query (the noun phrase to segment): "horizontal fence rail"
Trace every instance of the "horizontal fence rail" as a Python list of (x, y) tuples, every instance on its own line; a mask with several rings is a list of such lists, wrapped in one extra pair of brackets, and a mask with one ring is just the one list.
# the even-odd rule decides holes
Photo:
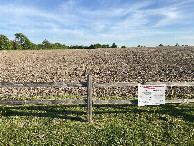
[[(0, 82), (0, 87), (87, 87), (87, 82)], [(151, 85), (166, 84), (166, 86), (175, 86), (179, 87), (184, 86), (194, 86), (194, 82), (154, 82), (140, 83), (122, 82), (115, 82), (113, 83), (95, 83), (94, 82), (93, 87), (125, 87), (129, 86), (134, 87), (138, 86), (138, 84), (145, 85)]]
[(142, 83), (138, 83), (122, 82), (116, 82), (112, 83), (94, 83), (94, 87), (123, 87), (130, 86), (135, 87), (139, 85), (137, 84), (146, 85), (155, 85), (162, 84), (166, 84), (166, 86), (178, 86), (176, 87), (185, 86), (194, 86), (194, 82), (152, 82)]
[[(87, 103), (87, 99), (41, 99), (37, 100), (0, 100), (0, 105), (64, 105), (81, 104), (86, 105)], [(138, 104), (138, 100), (92, 100), (92, 104), (99, 105), (103, 105), (108, 104), (106, 105), (116, 104), (127, 105), (134, 104)], [(179, 99), (175, 100), (167, 100), (166, 99), (165, 104), (171, 104), (176, 103), (174, 104), (181, 103), (194, 103), (194, 99)]]
[[(125, 105), (130, 104), (138, 104), (138, 100), (93, 100), (93, 104), (121, 104)], [(165, 100), (165, 104), (170, 104), (177, 103), (175, 104), (180, 103), (194, 103), (194, 99), (178, 99), (176, 100)]]
[[(135, 87), (139, 85), (137, 84), (146, 85), (153, 85), (166, 84), (166, 86), (178, 86), (176, 87), (188, 86), (186, 87), (194, 86), (194, 82), (156, 82), (138, 83), (124, 82), (104, 83), (93, 83), (91, 74), (87, 76), (87, 82), (0, 82), (0, 87), (87, 87), (87, 99), (54, 99), (24, 100), (0, 100), (0, 105), (47, 105), (68, 104), (87, 104), (87, 112), (88, 122), (92, 122), (92, 104), (121, 104), (125, 105), (130, 104), (137, 104), (139, 100), (92, 100), (92, 94), (93, 88), (99, 88), (104, 87), (102, 88), (109, 87), (125, 87), (130, 86)], [(165, 102), (166, 104), (181, 103), (194, 103), (194, 99), (178, 99), (176, 100), (166, 100)]]
[(0, 82), (0, 87), (87, 87), (87, 82)]
[(39, 100), (0, 100), (0, 105), (50, 105), (65, 104), (65, 105), (68, 104), (87, 104), (87, 100), (85, 99), (43, 99)]
[[(0, 87), (87, 87), (87, 82), (0, 82)], [(166, 86), (175, 86), (179, 87), (184, 86), (194, 86), (194, 82), (154, 82), (140, 83), (122, 82), (115, 82), (113, 83), (95, 83), (94, 82), (93, 87), (124, 87), (128, 86), (135, 87), (139, 85), (137, 84), (146, 85), (151, 85), (166, 84)]]

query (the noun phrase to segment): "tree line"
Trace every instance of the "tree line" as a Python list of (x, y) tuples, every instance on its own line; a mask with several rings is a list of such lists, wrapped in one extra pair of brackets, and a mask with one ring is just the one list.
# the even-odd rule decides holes
[[(80, 45), (82, 46), (76, 45), (74, 45), (68, 46), (64, 44), (58, 43), (54, 43), (54, 44), (49, 42), (49, 41), (45, 39), (41, 44), (35, 44), (30, 41), (24, 34), (20, 33), (16, 33), (15, 35), (15, 39), (13, 40), (9, 40), (5, 35), (1, 34), (0, 37), (0, 50), (35, 50), (52, 49), (88, 49), (105, 48), (116, 48), (118, 47), (114, 42), (110, 47), (109, 44), (103, 44), (103, 45), (98, 43), (96, 44), (91, 44), (90, 46), (86, 46)], [(125, 46), (120, 47), (123, 48), (125, 48)]]

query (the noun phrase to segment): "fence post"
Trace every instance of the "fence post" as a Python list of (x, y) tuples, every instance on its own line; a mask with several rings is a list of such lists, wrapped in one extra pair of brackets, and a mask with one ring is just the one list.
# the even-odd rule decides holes
[(91, 123), (92, 119), (92, 88), (93, 86), (92, 81), (92, 77), (93, 76), (89, 75), (87, 77), (87, 118), (89, 123)]

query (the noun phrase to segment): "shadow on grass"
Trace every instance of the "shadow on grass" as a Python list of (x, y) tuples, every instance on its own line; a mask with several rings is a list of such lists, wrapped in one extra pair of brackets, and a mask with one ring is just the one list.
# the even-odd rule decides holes
[[(44, 117), (56, 118), (65, 119), (69, 119), (73, 121), (87, 122), (86, 121), (87, 109), (86, 105), (56, 105), (52, 106), (10, 106), (0, 107), (1, 115), (6, 117), (11, 116), (25, 116)], [(169, 105), (151, 106), (139, 107), (136, 105), (93, 105), (93, 112), (94, 116), (96, 115), (108, 113), (108, 114), (115, 113), (121, 114), (121, 113), (125, 114), (130, 112), (136, 114), (142, 114), (146, 113), (151, 114), (163, 114), (172, 116), (176, 118), (181, 118), (185, 121), (194, 122), (194, 115), (190, 114), (193, 110), (194, 112), (194, 106), (193, 104), (189, 106), (185, 105), (173, 104), (167, 104)], [(164, 117), (159, 117), (160, 120), (168, 120)]]
[[(83, 112), (82, 109), (85, 106), (81, 105), (64, 105), (66, 106), (59, 105), (55, 105), (57, 106), (18, 106), (0, 107), (1, 115), (6, 117), (13, 116), (18, 116), (35, 117), (48, 117), (53, 118), (68, 119), (73, 121), (77, 121), (84, 122), (87, 120), (82, 118), (83, 115), (86, 115), (86, 112)], [(75, 108), (80, 108), (80, 110), (78, 109)]]
[[(163, 114), (172, 116), (176, 118), (181, 118), (185, 121), (194, 122), (194, 114), (188, 114), (188, 112), (193, 112), (194, 110), (194, 104), (190, 105), (190, 106), (178, 104), (165, 104), (167, 105), (151, 106), (139, 107), (136, 105), (95, 105), (96, 110), (93, 113), (97, 115), (97, 114), (110, 113), (117, 113), (119, 114), (124, 113), (131, 112), (135, 114), (141, 114), (143, 115), (144, 113), (155, 114)], [(159, 116), (160, 120), (166, 120), (166, 118), (160, 117)], [(113, 108), (114, 110), (109, 111), (108, 108)]]
[(167, 114), (171, 116), (179, 118), (177, 117), (179, 117), (183, 119), (185, 121), (194, 122), (194, 114), (188, 114), (188, 112), (193, 112), (194, 110), (194, 105), (192, 102), (193, 106), (189, 107), (190, 106), (184, 106), (180, 104), (179, 106), (179, 104), (177, 105), (170, 104), (166, 105), (163, 105), (161, 106), (162, 110), (156, 111), (160, 114)]

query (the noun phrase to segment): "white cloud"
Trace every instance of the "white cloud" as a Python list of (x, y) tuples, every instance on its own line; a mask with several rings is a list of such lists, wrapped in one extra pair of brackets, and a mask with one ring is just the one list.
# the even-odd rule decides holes
[[(62, 43), (68, 42), (74, 44), (79, 44), (88, 45), (92, 43), (97, 43), (126, 42), (129, 40), (136, 38), (140, 39), (142, 37), (158, 35), (171, 34), (175, 32), (162, 30), (160, 28), (167, 27), (170, 25), (175, 25), (178, 21), (186, 19), (184, 11), (181, 8), (190, 1), (182, 2), (182, 1), (166, 6), (156, 8), (150, 7), (153, 3), (153, 1), (145, 1), (129, 3), (126, 0), (125, 4), (119, 4), (119, 1), (113, 5), (108, 5), (108, 2), (112, 4), (112, 1), (108, 0), (107, 1), (103, 0), (102, 4), (105, 3), (102, 8), (97, 9), (93, 9), (87, 8), (80, 4), (80, 1), (68, 0), (62, 4), (54, 11), (44, 11), (39, 8), (29, 6), (25, 6), (21, 4), (15, 5), (10, 4), (8, 5), (0, 5), (0, 30), (2, 34), (2, 32), (12, 34), (19, 32), (26, 33), (27, 36), (31, 36), (32, 41), (40, 43), (45, 38), (52, 42), (60, 41)], [(153, 21), (152, 17), (154, 17), (154, 23)], [(43, 39), (40, 41), (41, 37)]]
[(179, 8), (175, 9), (177, 8), (172, 8), (166, 7), (168, 8), (163, 8), (157, 9), (152, 11), (151, 9), (150, 14), (151, 15), (153, 14), (164, 17), (158, 21), (157, 24), (156, 24), (152, 27), (156, 27), (167, 26), (173, 23), (176, 23), (178, 19), (179, 20), (181, 17), (181, 12), (177, 9)]

